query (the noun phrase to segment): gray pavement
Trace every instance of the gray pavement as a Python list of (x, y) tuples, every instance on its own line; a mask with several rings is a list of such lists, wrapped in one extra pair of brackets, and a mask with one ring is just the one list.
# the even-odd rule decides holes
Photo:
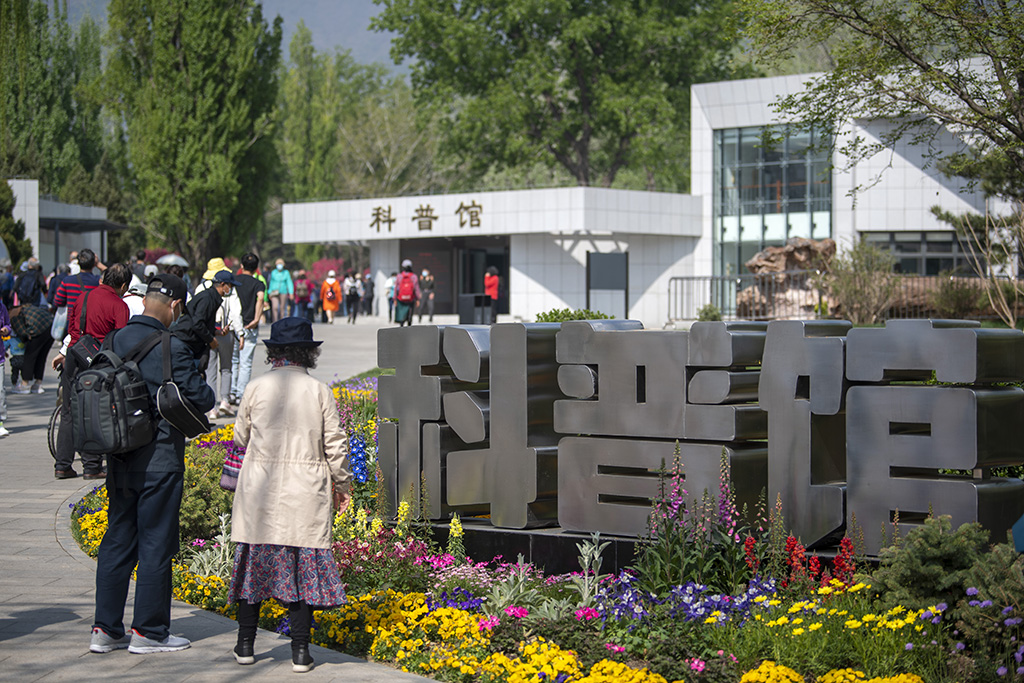
[[(181, 652), (134, 656), (123, 650), (107, 654), (91, 654), (88, 649), (93, 614), (95, 562), (80, 550), (69, 532), (70, 506), (99, 482), (53, 479), (53, 462), (46, 444), (47, 422), (55, 404), (57, 385), (55, 373), (48, 373), (42, 395), (11, 395), (9, 367), (3, 365), (8, 389), (8, 427), (13, 434), (0, 440), (0, 681), (83, 681), (117, 679), (128, 681), (270, 681), (292, 676), (289, 639), (261, 630), (256, 641), (256, 664), (242, 667), (235, 663), (231, 653), (236, 637), (236, 622), (181, 602), (173, 602), (171, 632), (191, 639), (193, 647)], [(339, 321), (332, 326), (315, 324), (314, 337), (325, 341), (315, 376), (324, 381), (350, 377), (376, 366), (376, 333), (382, 324), (370, 319), (360, 319), (355, 326)], [(312, 681), (403, 681), (428, 680), (381, 665), (315, 646), (311, 650), (317, 665), (301, 679)], [(267, 371), (261, 344), (254, 365), (254, 375)], [(130, 593), (125, 622), (130, 625), (132, 605)], [(270, 335), (268, 326), (261, 327), (261, 336)]]

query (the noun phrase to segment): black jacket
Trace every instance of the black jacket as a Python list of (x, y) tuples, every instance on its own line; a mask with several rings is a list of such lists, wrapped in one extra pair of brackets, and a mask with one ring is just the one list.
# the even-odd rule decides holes
[[(108, 467), (116, 472), (184, 472), (185, 436), (156, 414), (154, 418), (159, 421), (156, 439), (145, 447), (123, 456), (114, 456), (109, 459)], [(181, 340), (172, 336), (169, 341), (171, 345), (171, 375), (183, 394), (199, 411), (206, 412), (215, 405), (215, 394), (197, 369), (191, 351)], [(168, 329), (159, 321), (149, 316), (140, 315), (130, 319), (125, 327), (112, 333), (112, 350), (119, 355), (126, 353), (142, 340), (155, 332), (164, 332)], [(154, 408), (156, 403), (156, 393), (164, 379), (162, 345), (157, 345), (144, 357), (137, 361), (140, 371), (147, 383)]]
[(216, 315), (224, 299), (213, 285), (194, 295), (187, 305), (186, 311), (171, 327), (172, 334), (185, 342), (192, 352), (194, 358), (200, 358), (210, 347), (210, 343), (215, 337)]

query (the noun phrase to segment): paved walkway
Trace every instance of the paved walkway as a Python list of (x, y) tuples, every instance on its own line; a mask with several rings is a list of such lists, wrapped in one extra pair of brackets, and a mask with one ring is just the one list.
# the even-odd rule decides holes
[[(236, 664), (231, 653), (236, 637), (236, 622), (181, 602), (173, 602), (171, 632), (192, 640), (192, 648), (183, 652), (135, 656), (123, 650), (103, 655), (88, 652), (94, 605), (95, 562), (80, 550), (69, 532), (70, 505), (80, 499), (96, 482), (53, 479), (53, 462), (46, 444), (47, 422), (55, 404), (57, 384), (55, 373), (48, 373), (44, 395), (10, 395), (9, 367), (6, 373), (10, 436), (0, 439), (0, 681), (85, 681), (114, 679), (129, 681), (270, 681), (292, 676), (289, 639), (261, 630), (256, 641), (256, 664), (243, 667)], [(324, 381), (353, 376), (376, 366), (376, 321), (362, 319), (354, 327), (341, 321), (332, 326), (315, 324), (314, 337), (325, 341), (315, 376)], [(315, 646), (311, 650), (317, 665), (301, 679), (312, 681), (422, 681), (426, 679)], [(265, 372), (262, 343), (254, 364), (254, 374)], [(126, 625), (131, 623), (131, 594), (126, 612)], [(270, 335), (265, 326), (260, 334)]]

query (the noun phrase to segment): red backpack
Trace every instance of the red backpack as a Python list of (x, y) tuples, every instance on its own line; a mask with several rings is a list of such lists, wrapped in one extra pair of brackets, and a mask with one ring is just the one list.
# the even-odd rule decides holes
[(400, 302), (407, 303), (411, 302), (415, 300), (415, 291), (414, 276), (410, 273), (405, 272), (399, 276), (399, 282), (397, 287), (396, 300)]

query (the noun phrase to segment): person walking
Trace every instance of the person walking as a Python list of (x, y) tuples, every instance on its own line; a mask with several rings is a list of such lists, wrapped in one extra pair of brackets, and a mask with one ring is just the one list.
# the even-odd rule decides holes
[(395, 301), (394, 320), (399, 326), (407, 325), (411, 326), (414, 310), (422, 296), (417, 277), (413, 271), (412, 261), (406, 258), (402, 263), (402, 270), (396, 279), (394, 297)]
[[(215, 314), (213, 332), (216, 346), (211, 346), (206, 372), (207, 383), (214, 389), (215, 397), (219, 399), (219, 404), (206, 415), (210, 421), (233, 414), (230, 401), (232, 382), (232, 359), (237, 346), (244, 345), (243, 328), (240, 300), (235, 290), (238, 280), (234, 278), (222, 259), (209, 260), (207, 274), (213, 273), (209, 279), (205, 279), (197, 286), (195, 300), (204, 289), (217, 288), (222, 292), (222, 301)], [(234, 283), (229, 287), (222, 286), (229, 276)]]
[(263, 601), (273, 597), (289, 607), (293, 672), (307, 672), (314, 664), (308, 650), (312, 611), (341, 605), (347, 600), (331, 547), (332, 499), (336, 510), (343, 511), (350, 503), (347, 435), (343, 432), (332, 389), (309, 375), (308, 370), (315, 367), (322, 342), (314, 341), (311, 322), (294, 316), (273, 323), (270, 338), (264, 341), (272, 370), (252, 381), (241, 400), (234, 430), (234, 442), (246, 449), (233, 501), (231, 541), (237, 543), (228, 599), (237, 604), (239, 629), (234, 655), (238, 664), (252, 664), (259, 611)]
[(238, 281), (227, 268), (215, 272), (210, 279), (203, 282), (194, 295), (187, 303), (185, 312), (171, 328), (171, 333), (183, 341), (192, 349), (199, 371), (205, 373), (209, 365), (211, 353), (219, 348), (220, 342), (217, 335), (216, 322), (224, 297), (228, 296)]
[(279, 258), (275, 263), (275, 268), (270, 271), (267, 286), (267, 291), (271, 305), (273, 322), (289, 315), (290, 304), (294, 298), (294, 285), (290, 272), (286, 270), (284, 260)]
[(492, 265), (485, 270), (484, 284), (485, 294), (490, 298), (491, 308), (491, 324), (497, 323), (498, 310), (500, 290), (499, 291), (500, 280), (497, 268)]
[(434, 299), (435, 295), (435, 279), (428, 269), (423, 269), (419, 282), (423, 297), (422, 303), (419, 309), (419, 322), (422, 323), (425, 311), (428, 315), (428, 322), (433, 322), (434, 308), (435, 303)]
[[(190, 640), (170, 634), (172, 583), (172, 559), (179, 549), (179, 514), (184, 482), (185, 435), (155, 414), (156, 434), (152, 442), (121, 457), (110, 457), (107, 480), (108, 526), (99, 548), (96, 569), (95, 614), (89, 651), (101, 654), (125, 648), (135, 655), (188, 649)], [(149, 282), (143, 315), (133, 318), (109, 340), (113, 352), (121, 356), (152, 335), (164, 333), (184, 309), (187, 289), (180, 277), (162, 273)], [(196, 368), (190, 349), (173, 335), (136, 362), (155, 406), (157, 392), (164, 380), (163, 344), (170, 344), (172, 377), (184, 398), (202, 413), (214, 406), (214, 394)], [(129, 635), (123, 622), (127, 595), (134, 570), (135, 574), (134, 613)]]
[[(54, 341), (50, 333), (54, 315), (47, 307), (29, 303), (25, 303), (10, 310), (11, 325), (15, 334), (21, 339), (25, 347), (23, 364), (21, 370), (22, 382), (12, 388), (11, 394), (44, 394), (42, 383), (45, 372), (48, 355)], [(33, 379), (31, 386), (26, 381)]]
[(363, 313), (366, 317), (374, 314), (373, 307), (375, 295), (375, 281), (368, 269), (363, 275), (362, 281), (363, 285), (363, 295), (362, 299)]
[(242, 338), (232, 352), (232, 381), (230, 402), (236, 405), (240, 400), (251, 377), (253, 358), (259, 334), (259, 326), (265, 303), (264, 294), (264, 285), (256, 277), (259, 267), (259, 258), (251, 252), (243, 255), (241, 259), (242, 272), (235, 276), (239, 284), (235, 286), (241, 307), (242, 329)]
[(326, 315), (328, 324), (333, 324), (335, 313), (340, 309), (342, 298), (342, 289), (340, 284), (336, 278), (336, 271), (330, 270), (321, 286), (320, 293), (320, 297), (323, 309)]
[(349, 269), (346, 275), (342, 288), (345, 293), (345, 302), (348, 309), (348, 314), (347, 319), (348, 323), (355, 324), (361, 305), (361, 301), (364, 291), (360, 275)]
[(385, 281), (384, 285), (388, 308), (388, 323), (392, 322), (393, 318), (394, 304), (394, 289), (396, 280), (398, 273), (393, 271)]
[(6, 344), (11, 335), (11, 323), (8, 310), (0, 297), (0, 438), (5, 437), (11, 433), (4, 427), (4, 423), (7, 419), (7, 404), (5, 384), (4, 371), (6, 356)]
[(295, 292), (291, 315), (293, 316), (311, 319), (311, 306), (312, 284), (307, 275), (306, 271), (299, 269), (294, 275), (293, 283)]
[[(114, 264), (104, 272), (99, 286), (84, 293), (69, 307), (68, 317), (69, 339), (68, 348), (57, 354), (52, 362), (52, 368), (61, 371), (61, 412), (56, 444), (54, 474), (57, 479), (75, 478), (77, 474), (72, 465), (75, 455), (72, 437), (71, 398), (73, 385), (77, 374), (84, 368), (68, 350), (78, 342), (83, 333), (89, 335), (102, 344), (109, 333), (125, 326), (130, 317), (130, 312), (122, 297), (132, 279), (132, 273), (126, 264)], [(82, 453), (83, 479), (100, 479), (106, 476), (101, 455)]]

